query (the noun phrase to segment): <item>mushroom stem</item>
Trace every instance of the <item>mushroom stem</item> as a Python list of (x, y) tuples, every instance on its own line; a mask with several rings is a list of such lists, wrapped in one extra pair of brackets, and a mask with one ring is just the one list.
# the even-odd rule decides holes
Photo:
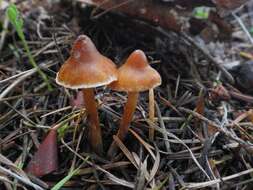
[(149, 90), (149, 119), (150, 123), (149, 134), (149, 140), (152, 141), (154, 140), (154, 135), (155, 131), (153, 126), (154, 124), (154, 123), (155, 107), (154, 109), (155, 105), (154, 98), (154, 92), (153, 88)]
[[(138, 98), (139, 94), (139, 92), (128, 92), (128, 98), (126, 103), (124, 107), (124, 112), (121, 120), (119, 129), (117, 135), (117, 136), (120, 140), (124, 140), (128, 132), (129, 126), (133, 117), (134, 112), (136, 108)], [(111, 159), (113, 157), (116, 151), (116, 144), (114, 140), (110, 147), (107, 154)]]
[(129, 126), (131, 122), (134, 112), (136, 108), (138, 98), (139, 94), (139, 92), (128, 92), (128, 99), (125, 105), (124, 110), (124, 111), (120, 125), (120, 127), (118, 131), (117, 136), (118, 136), (120, 140), (124, 140), (128, 132)]
[(85, 104), (85, 108), (86, 108), (89, 121), (90, 125), (89, 126), (89, 141), (91, 145), (92, 148), (96, 153), (101, 155), (103, 151), (103, 146), (102, 142), (101, 129), (99, 125), (99, 120), (97, 108), (97, 104), (95, 100), (94, 91), (94, 89), (92, 88), (82, 89)]

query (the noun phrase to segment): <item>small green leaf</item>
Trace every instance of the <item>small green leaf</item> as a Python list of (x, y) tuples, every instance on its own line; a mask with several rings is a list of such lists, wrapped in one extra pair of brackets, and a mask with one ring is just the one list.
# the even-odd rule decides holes
[[(83, 164), (82, 163), (79, 167), (72, 171), (66, 176), (55, 185), (54, 186), (51, 190), (57, 190), (61, 189), (64, 184), (71, 179), (74, 175), (78, 174), (78, 173), (80, 169)], [(90, 157), (86, 157), (85, 161), (87, 161), (89, 158)]]
[(11, 4), (7, 9), (7, 14), (10, 21), (14, 26), (15, 24), (18, 13), (18, 11), (15, 5), (13, 4)]
[(19, 12), (14, 4), (11, 4), (7, 9), (7, 14), (8, 18), (16, 30), (19, 36), (22, 40), (24, 39), (24, 35), (22, 30), (23, 28), (23, 20)]
[(59, 139), (63, 138), (66, 132), (66, 131), (68, 128), (69, 127), (68, 124), (66, 124), (64, 125), (59, 128), (58, 127), (57, 133), (58, 131), (58, 137)]
[(71, 172), (56, 184), (51, 190), (57, 190), (61, 189), (62, 186), (68, 181), (78, 172), (79, 168), (75, 169), (75, 170)]
[(207, 20), (209, 16), (210, 8), (206, 7), (196, 7), (193, 12), (193, 16), (198, 19), (200, 19)]

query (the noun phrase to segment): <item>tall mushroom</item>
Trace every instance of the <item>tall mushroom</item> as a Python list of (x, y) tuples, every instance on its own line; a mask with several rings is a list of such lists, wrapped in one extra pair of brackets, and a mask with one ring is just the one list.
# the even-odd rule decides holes
[[(113, 82), (109, 85), (113, 90), (124, 91), (128, 93), (128, 98), (125, 106), (124, 111), (120, 125), (117, 135), (120, 140), (124, 140), (125, 136), (127, 135), (129, 126), (133, 116), (133, 114), (136, 108), (139, 92), (145, 91), (149, 89), (155, 88), (161, 84), (161, 78), (158, 72), (151, 67), (148, 63), (147, 59), (143, 51), (139, 50), (135, 50), (128, 58), (125, 64), (121, 66), (118, 70), (118, 80)], [(115, 144), (113, 143), (110, 148), (108, 154), (111, 157), (115, 148)]]
[(98, 115), (97, 106), (94, 95), (94, 88), (104, 85), (108, 85), (113, 81), (117, 80), (117, 72), (115, 64), (109, 59), (98, 52), (95, 46), (89, 37), (85, 35), (80, 35), (74, 43), (71, 51), (70, 56), (61, 67), (57, 74), (56, 81), (59, 85), (72, 89), (82, 89), (84, 99), (85, 103), (85, 107), (87, 111), (88, 119), (90, 124), (89, 127), (89, 140), (92, 148), (96, 153), (101, 154), (103, 150), (102, 140), (101, 133), (101, 129), (99, 125), (99, 120)]

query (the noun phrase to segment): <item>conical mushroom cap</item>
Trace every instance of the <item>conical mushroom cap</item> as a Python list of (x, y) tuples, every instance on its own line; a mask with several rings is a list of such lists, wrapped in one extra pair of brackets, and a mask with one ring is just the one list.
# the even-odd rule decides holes
[(154, 88), (160, 85), (161, 83), (161, 78), (158, 72), (149, 65), (146, 57), (143, 51), (139, 50), (135, 50), (128, 58), (125, 64), (121, 66), (118, 70), (118, 80), (110, 84), (111, 88), (118, 91), (137, 92), (145, 91), (149, 89)]
[(61, 67), (57, 75), (56, 79), (56, 83), (67, 88), (75, 89), (88, 88), (94, 88), (100, 86), (109, 84), (113, 81), (117, 80), (117, 72), (115, 64), (108, 58), (100, 54), (97, 50), (95, 46), (89, 37), (85, 35), (80, 35), (74, 43), (71, 52), (70, 56)]

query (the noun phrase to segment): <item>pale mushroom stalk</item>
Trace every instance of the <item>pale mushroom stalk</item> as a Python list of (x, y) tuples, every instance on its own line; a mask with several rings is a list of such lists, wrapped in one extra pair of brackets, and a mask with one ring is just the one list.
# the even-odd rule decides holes
[(89, 127), (89, 140), (91, 144), (92, 149), (96, 151), (98, 153), (102, 153), (103, 151), (103, 145), (102, 140), (101, 129), (99, 125), (99, 120), (97, 108), (97, 104), (95, 100), (94, 89), (92, 88), (88, 88), (86, 89), (82, 89), (85, 105), (85, 106), (90, 124)]
[(153, 127), (154, 123), (155, 110), (154, 106), (155, 108), (154, 95), (154, 90), (152, 87), (149, 91), (149, 121), (150, 125), (149, 132), (149, 139), (150, 141), (154, 141), (154, 132), (155, 134), (154, 125)]

